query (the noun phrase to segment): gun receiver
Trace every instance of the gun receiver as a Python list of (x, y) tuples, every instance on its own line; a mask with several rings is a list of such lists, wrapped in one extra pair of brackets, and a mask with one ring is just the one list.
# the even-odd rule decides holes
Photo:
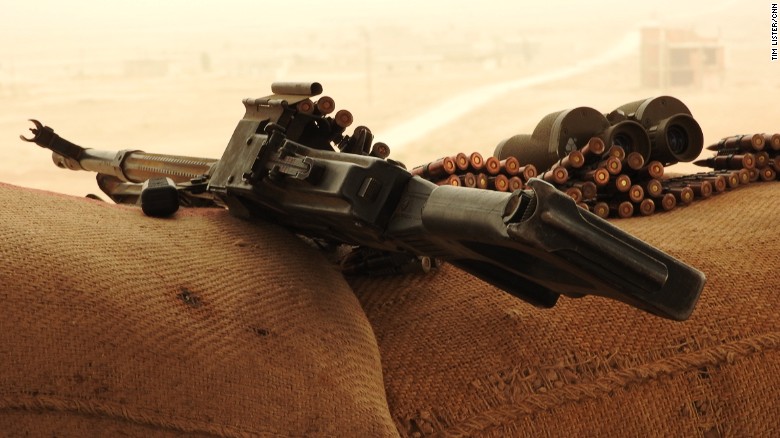
[(52, 129), (35, 121), (34, 137), (23, 139), (53, 150), (65, 168), (97, 171), (101, 188), (117, 202), (134, 202), (143, 197), (140, 183), (153, 178), (171, 178), (173, 182), (146, 185), (167, 188), (174, 183), (182, 205), (223, 206), (238, 217), (274, 221), (299, 234), (331, 243), (346, 244), (402, 256), (385, 258), (411, 260), (417, 256), (443, 259), (536, 306), (552, 308), (561, 294), (576, 298), (590, 294), (615, 299), (665, 318), (684, 321), (691, 313), (705, 282), (704, 274), (576, 206), (572, 199), (540, 179), (530, 179), (525, 190), (495, 192), (440, 186), (411, 174), (401, 164), (385, 158), (390, 150), (383, 143), (372, 144), (373, 136), (368, 128), (358, 127), (351, 136), (343, 134), (353, 117), (343, 110), (330, 117), (334, 101), (324, 96), (314, 103), (310, 98), (323, 91), (319, 83), (273, 85), (274, 94), (258, 99), (244, 99), (245, 115), (239, 122), (220, 160), (149, 154), (138, 151), (107, 152), (81, 148), (57, 136)]

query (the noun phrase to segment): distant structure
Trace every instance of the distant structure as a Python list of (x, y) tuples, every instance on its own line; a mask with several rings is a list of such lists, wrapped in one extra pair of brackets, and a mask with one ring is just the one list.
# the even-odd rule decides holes
[(704, 38), (697, 35), (692, 31), (684, 29), (665, 28), (660, 26), (648, 26), (641, 29), (640, 64), (640, 78), (642, 86), (652, 88), (683, 87), (702, 87), (712, 83), (720, 84), (725, 70), (724, 63), (724, 48), (717, 38)]

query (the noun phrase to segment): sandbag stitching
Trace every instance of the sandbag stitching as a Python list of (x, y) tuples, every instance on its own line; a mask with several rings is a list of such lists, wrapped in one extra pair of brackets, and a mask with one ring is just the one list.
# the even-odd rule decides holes
[(633, 385), (643, 384), (656, 379), (673, 376), (708, 366), (719, 366), (733, 363), (737, 359), (759, 353), (780, 349), (780, 332), (773, 332), (663, 359), (634, 367), (616, 371), (590, 382), (567, 385), (543, 394), (533, 394), (525, 398), (522, 403), (508, 404), (487, 409), (439, 433), (442, 436), (471, 436), (497, 427), (515, 422), (518, 417), (545, 411), (565, 404), (603, 397), (616, 390)]

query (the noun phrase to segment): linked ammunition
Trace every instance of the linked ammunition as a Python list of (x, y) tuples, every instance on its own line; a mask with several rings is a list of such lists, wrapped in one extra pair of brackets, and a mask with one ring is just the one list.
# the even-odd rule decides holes
[(520, 170), (520, 165), (519, 160), (514, 157), (509, 157), (500, 161), (500, 166), (503, 172), (510, 176), (514, 176), (519, 174)]
[(441, 186), (445, 185), (460, 186), (460, 178), (456, 175), (450, 175), (447, 178), (436, 182), (437, 185)]
[(637, 152), (630, 152), (625, 158), (622, 162), (623, 166), (635, 172), (640, 170), (644, 165), (645, 161), (641, 154)]
[(749, 152), (762, 150), (765, 145), (764, 135), (760, 134), (753, 134), (751, 135), (739, 135), (723, 138), (718, 143), (708, 146), (707, 149), (711, 151), (731, 150)]
[(461, 152), (452, 157), (454, 160), (457, 167), (459, 171), (464, 172), (469, 169), (469, 160), (466, 154)]
[(500, 160), (492, 156), (490, 156), (484, 160), (484, 168), (489, 175), (497, 175), (501, 172), (501, 167)]
[(610, 210), (610, 205), (605, 202), (597, 202), (591, 205), (591, 211), (598, 216), (605, 219), (609, 218)]
[(509, 186), (508, 179), (505, 175), (499, 174), (493, 177), (488, 177), (488, 186), (493, 189), (499, 191), (505, 192), (509, 190)]
[(761, 169), (769, 165), (770, 158), (769, 154), (765, 151), (759, 151), (761, 152), (756, 152), (754, 153), (755, 159), (755, 168)]
[(633, 216), (634, 212), (634, 207), (632, 203), (628, 201), (610, 203), (609, 206), (610, 213), (617, 216), (621, 218), (628, 218)]
[(415, 176), (419, 176), (425, 178), (423, 175), (428, 172), (427, 171), (427, 166), (431, 163), (425, 163), (427, 164), (420, 165), (411, 169), (410, 173)]
[(467, 172), (467, 173), (460, 175), (461, 184), (463, 187), (476, 188), (477, 186), (477, 181), (476, 177), (473, 173)]
[(709, 181), (703, 180), (693, 180), (688, 182), (689, 187), (693, 190), (694, 194), (698, 197), (706, 198), (711, 196), (713, 190), (712, 185)]
[(676, 201), (685, 205), (689, 204), (694, 200), (695, 196), (693, 191), (690, 187), (686, 186), (665, 186), (664, 189), (664, 193), (668, 193), (674, 195)]
[(342, 128), (346, 128), (350, 126), (353, 122), (353, 116), (351, 112), (345, 109), (341, 109), (335, 114), (334, 118), (335, 122), (338, 126)]
[(597, 169), (592, 169), (580, 175), (584, 181), (590, 181), (600, 187), (606, 186), (610, 180), (610, 173), (606, 169), (602, 168), (595, 168)]
[(468, 161), (470, 169), (476, 172), (483, 170), (485, 162), (482, 155), (478, 152), (474, 152), (469, 155)]
[(569, 170), (581, 168), (585, 163), (585, 158), (582, 152), (575, 150), (568, 154), (563, 158), (556, 163), (553, 167), (558, 166), (563, 167)]
[(521, 190), (524, 186), (523, 182), (521, 178), (517, 176), (512, 176), (509, 180), (509, 186), (511, 191)]
[(597, 188), (596, 184), (590, 181), (571, 181), (571, 186), (579, 189), (582, 193), (583, 199), (588, 200), (595, 199), (597, 195)]
[(614, 186), (617, 191), (623, 193), (629, 191), (632, 184), (631, 178), (625, 174), (621, 174), (616, 177)]
[(608, 201), (612, 200), (619, 201), (623, 201), (627, 200), (634, 203), (640, 203), (645, 196), (644, 190), (641, 185), (635, 184), (630, 186), (629, 190), (625, 192), (607, 193), (609, 192), (601, 192), (597, 195), (597, 199)]
[(751, 182), (750, 180), (750, 176), (749, 169), (743, 169), (745, 168), (737, 170), (737, 174), (738, 178), (741, 185), (749, 184)]
[(583, 195), (581, 190), (575, 187), (570, 187), (565, 189), (565, 193), (573, 199), (578, 203), (582, 201), (583, 199)]
[(447, 176), (455, 173), (457, 169), (454, 160), (450, 157), (444, 157), (423, 165), (414, 168), (409, 172), (413, 175), (419, 176), (428, 180), (440, 180), (446, 178)]
[(780, 151), (780, 134), (776, 133), (771, 135), (766, 134), (764, 135), (765, 141), (766, 146), (771, 149), (775, 151)]
[(590, 211), (590, 208), (588, 204), (584, 202), (576, 202), (576, 205), (580, 208), (587, 211)]
[(633, 184), (630, 188), (628, 192), (628, 197), (632, 202), (636, 203), (641, 202), (644, 197), (645, 192), (641, 185), (637, 184)]
[(606, 169), (612, 176), (620, 174), (622, 170), (622, 166), (621, 161), (617, 156), (611, 156), (605, 160), (598, 163), (597, 167)]
[[(538, 175), (538, 171), (536, 167), (532, 164), (528, 164), (524, 166), (522, 166), (518, 169), (519, 173), (522, 178), (525, 183), (532, 178), (536, 177)], [(568, 171), (566, 175), (568, 178)]]
[(579, 150), (584, 156), (587, 162), (592, 158), (600, 157), (606, 151), (606, 146), (603, 140), (597, 137), (593, 137)]
[[(673, 98), (661, 97), (627, 104), (612, 113), (635, 107), (636, 112), (644, 112), (650, 121), (628, 112), (620, 118), (607, 119), (613, 125), (629, 120), (650, 135), (648, 157), (641, 151), (607, 135), (605, 130), (586, 135), (584, 130), (564, 144), (554, 133), (564, 134), (568, 132), (547, 123), (562, 117), (572, 124), (577, 111), (565, 111), (547, 116), (536, 130), (542, 129), (550, 136), (518, 135), (500, 143), (494, 156), (483, 156), (477, 152), (446, 157), (413, 169), (412, 173), (441, 183), (505, 191), (522, 190), (528, 180), (537, 177), (554, 185), (585, 208), (585, 204), (598, 215), (627, 217), (634, 214), (651, 215), (658, 209), (671, 210), (679, 204), (688, 204), (697, 198), (704, 198), (751, 181), (777, 179), (780, 157), (773, 147), (780, 151), (780, 135), (755, 134), (726, 137), (706, 148), (715, 152), (716, 156), (695, 161), (696, 165), (710, 167), (715, 171), (664, 180), (665, 162), (689, 161), (702, 145), (700, 128), (683, 105)], [(532, 155), (555, 160), (543, 173), (529, 160), (524, 167), (515, 152), (521, 155), (532, 146), (537, 149)], [(583, 139), (589, 139), (581, 148), (572, 151), (570, 146), (581, 144)], [(447, 177), (451, 174), (458, 174), (458, 183)], [(557, 145), (555, 150), (547, 150), (542, 146)], [(681, 110), (676, 114), (668, 105)]]
[(371, 151), (369, 155), (377, 158), (386, 159), (390, 153), (390, 149), (388, 145), (382, 142), (376, 142), (372, 147)]
[(740, 185), (741, 179), (740, 175), (738, 171), (730, 171), (725, 174), (728, 187), (732, 189), (737, 187)]
[(648, 197), (657, 198), (663, 196), (663, 187), (660, 181), (656, 179), (650, 179), (642, 184), (642, 185)]
[(616, 145), (612, 145), (614, 146), (611, 146), (607, 153), (608, 156), (617, 158), (619, 160), (624, 160), (626, 156), (626, 152), (624, 148), (620, 146)]
[(665, 193), (661, 199), (661, 206), (664, 211), (668, 211), (673, 209), (676, 207), (677, 201), (676, 197), (671, 193)]
[(477, 174), (476, 175), (476, 187), (480, 189), (488, 189), (489, 187), (489, 181), (487, 175), (483, 173), (479, 173)]
[(315, 103), (317, 111), (322, 115), (327, 115), (331, 113), (335, 110), (335, 100), (328, 96), (321, 96)]
[(747, 169), (749, 173), (749, 180), (750, 182), (754, 182), (758, 181), (759, 177), (759, 173), (758, 169), (754, 169), (756, 168), (752, 169)]
[(755, 156), (751, 153), (746, 153), (742, 154), (737, 154), (721, 156), (717, 156), (704, 159), (697, 160), (692, 163), (695, 165), (713, 168), (717, 170), (735, 170), (743, 168), (749, 169), (755, 167)]
[(644, 178), (661, 179), (664, 174), (664, 167), (662, 163), (658, 161), (650, 161), (647, 165), (641, 168), (637, 173), (640, 177)]
[(710, 182), (715, 193), (720, 193), (726, 190), (727, 186), (726, 178), (722, 175), (710, 174), (705, 175), (697, 176), (697, 178)]
[(756, 152), (754, 151), (745, 151), (739, 148), (730, 148), (728, 149), (723, 149), (717, 150), (715, 154), (716, 156), (733, 155), (742, 154), (747, 152), (754, 153)]
[(568, 179), (568, 173), (566, 169), (562, 167), (555, 167), (544, 172), (538, 176), (542, 179), (552, 184), (561, 185), (565, 183)]
[(639, 211), (642, 216), (648, 216), (654, 214), (656, 208), (655, 203), (652, 199), (646, 198), (641, 201), (639, 205)]
[(759, 176), (762, 181), (773, 181), (777, 178), (777, 174), (775, 170), (771, 167), (766, 167), (762, 169), (759, 169)]
[(305, 99), (303, 100), (302, 100), (296, 104), (296, 110), (302, 113), (307, 114), (311, 114), (314, 112), (315, 104), (310, 100), (312, 99)]

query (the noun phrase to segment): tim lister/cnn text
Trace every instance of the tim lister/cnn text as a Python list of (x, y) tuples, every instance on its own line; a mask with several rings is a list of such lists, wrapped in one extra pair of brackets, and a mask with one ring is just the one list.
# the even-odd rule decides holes
[(771, 8), (771, 61), (777, 61), (778, 59), (778, 3), (772, 3)]

